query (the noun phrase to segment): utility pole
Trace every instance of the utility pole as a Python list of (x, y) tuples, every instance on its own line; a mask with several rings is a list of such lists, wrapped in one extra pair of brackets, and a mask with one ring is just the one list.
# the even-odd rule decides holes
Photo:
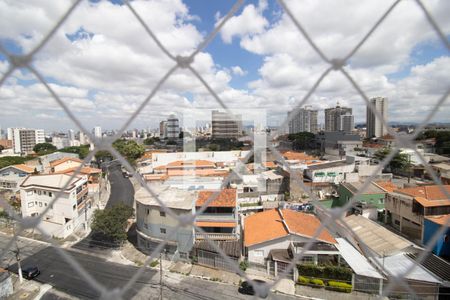
[[(18, 267), (18, 273), (20, 285), (23, 281), (23, 278), (21, 265), (20, 250), (19, 245), (18, 247), (17, 238), (15, 242), (16, 248), (16, 250), (12, 252), (16, 253), (15, 254)], [(16, 236), (15, 231), (15, 225), (13, 222), (13, 233), (14, 237)]]
[(162, 250), (160, 253), (160, 263), (159, 261), (160, 267), (160, 299), (162, 300), (163, 298), (163, 285), (161, 284), (163, 284), (162, 280), (163, 282), (163, 278), (162, 275), (163, 277), (162, 262)]

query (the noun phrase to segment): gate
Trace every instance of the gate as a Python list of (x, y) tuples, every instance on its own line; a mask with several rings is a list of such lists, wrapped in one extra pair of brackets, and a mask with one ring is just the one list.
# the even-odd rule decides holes
[[(231, 272), (235, 272), (235, 270), (232, 265), (227, 262), (220, 254), (210, 252), (202, 250), (198, 250), (198, 264), (223, 270)], [(238, 266), (238, 262), (237, 258), (232, 257), (228, 257), (237, 268)]]

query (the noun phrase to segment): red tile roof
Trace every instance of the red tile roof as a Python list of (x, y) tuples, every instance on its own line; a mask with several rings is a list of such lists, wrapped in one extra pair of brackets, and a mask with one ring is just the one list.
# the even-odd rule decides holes
[(450, 214), (446, 214), (444, 215), (426, 216), (425, 215), (425, 219), (429, 219), (428, 220), (440, 225), (444, 225), (448, 224), (450, 218)]
[(187, 160), (183, 161), (182, 160), (178, 161), (175, 161), (168, 164), (167, 165), (166, 167), (168, 168), (187, 167), (193, 167), (197, 168), (202, 167), (209, 167), (213, 168), (215, 167), (215, 163), (210, 161), (204, 160)]
[(389, 181), (378, 181), (380, 182), (375, 182), (376, 186), (377, 185), (382, 189), (387, 192), (392, 192), (398, 188), (393, 182)]
[[(213, 201), (209, 202), (208, 207), (235, 207), (236, 205), (236, 189), (224, 189), (220, 191), (220, 192)], [(198, 197), (196, 202), (196, 206), (199, 207), (206, 203), (210, 196), (211, 198), (215, 191), (208, 191), (204, 190), (199, 192)]]
[(64, 157), (64, 158), (50, 162), (50, 166), (53, 167), (54, 167), (65, 162), (69, 161), (73, 161), (77, 162), (82, 163), (83, 161), (77, 158), (68, 157)]
[[(397, 192), (408, 195), (412, 197), (419, 197), (423, 198), (427, 200), (450, 200), (442, 191), (440, 186), (438, 185), (430, 185), (428, 186), (421, 186), (399, 189), (395, 190), (395, 192)], [(443, 185), (442, 188), (446, 190), (449, 195), (450, 193), (450, 185)]]
[(284, 153), (283, 152), (283, 157), (288, 160), (296, 160), (305, 161), (318, 160), (319, 158), (312, 156), (309, 155), (303, 152), (300, 152), (288, 151)]
[[(248, 247), (249, 246), (272, 240), (292, 234), (295, 234), (309, 238), (312, 238), (320, 226), (320, 221), (317, 217), (313, 215), (286, 209), (284, 210), (272, 209), (249, 216), (244, 219), (244, 245)], [(327, 229), (323, 229), (317, 239), (318, 240), (330, 243), (336, 243), (335, 239), (332, 236)]]
[(35, 169), (24, 164), (18, 164), (14, 165), (11, 165), (11, 167), (12, 167), (27, 173), (33, 173)]
[(237, 226), (238, 225), (234, 222), (214, 222), (201, 221), (194, 223), (199, 227), (220, 227), (233, 228)]

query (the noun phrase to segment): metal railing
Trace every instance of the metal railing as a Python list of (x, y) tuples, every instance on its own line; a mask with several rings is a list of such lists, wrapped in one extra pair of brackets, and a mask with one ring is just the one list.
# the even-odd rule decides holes
[[(174, 56), (159, 39), (141, 16), (141, 12), (135, 8), (131, 1), (123, 0), (124, 4), (149, 36), (172, 62), (172, 67), (164, 74), (131, 116), (121, 127), (117, 134), (110, 138), (96, 139), (60, 97), (57, 92), (33, 63), (34, 58), (55, 34), (61, 26), (77, 8), (83, 0), (76, 0), (62, 17), (56, 21), (55, 25), (32, 50), (25, 54), (18, 55), (8, 52), (4, 45), (0, 45), (0, 51), (7, 59), (9, 66), (0, 79), (0, 88), (15, 70), (26, 70), (40, 82), (44, 88), (79, 129), (93, 141), (95, 147), (84, 160), (84, 164), (88, 164), (97, 152), (103, 150), (108, 151), (121, 162), (140, 184), (144, 188), (157, 200), (165, 212), (178, 220), (178, 228), (188, 225), (194, 226), (198, 236), (203, 236), (209, 243), (213, 237), (195, 225), (196, 217), (189, 214), (178, 216), (168, 208), (164, 204), (147, 184), (135, 173), (133, 168), (112, 146), (112, 142), (121, 136), (137, 116), (149, 103), (161, 87), (176, 70), (182, 69), (191, 72), (202, 84), (220, 106), (228, 112), (228, 108), (211, 86), (192, 65), (197, 55), (206, 48), (232, 16), (242, 7), (244, 0), (238, 0), (228, 12), (190, 55), (182, 56)], [(294, 112), (280, 125), (281, 129), (286, 128), (288, 124), (331, 72), (340, 72), (362, 98), (377, 119), (383, 123), (399, 145), (412, 149), (423, 164), (435, 183), (440, 185), (442, 193), (450, 198), (448, 191), (442, 188), (442, 184), (435, 172), (416, 149), (413, 141), (433, 117), (446, 100), (450, 91), (449, 83), (444, 93), (432, 110), (417, 127), (415, 133), (406, 137), (397, 135), (389, 126), (380, 113), (374, 109), (366, 94), (346, 68), (346, 64), (361, 47), (383, 23), (385, 19), (395, 11), (400, 0), (395, 1), (348, 54), (342, 57), (327, 57), (308, 32), (294, 15), (284, 0), (278, 0), (279, 5), (298, 31), (300, 38), (304, 38), (328, 67), (318, 78), (303, 99), (295, 104)], [(61, 256), (65, 258), (70, 266), (93, 288), (101, 294), (103, 299), (121, 299), (143, 273), (145, 267), (159, 255), (167, 243), (162, 243), (155, 248), (142, 266), (127, 283), (123, 288), (111, 290), (105, 287), (82, 267), (74, 258), (60, 248), (56, 242), (49, 239)], [(313, 238), (318, 237), (324, 229), (338, 223), (351, 231), (342, 216), (354, 203), (354, 199), (364, 192), (377, 173), (383, 169), (400, 149), (396, 148), (380, 163), (376, 172), (366, 180), (363, 186), (343, 208), (329, 210), (319, 229), (314, 233)], [(4, 256), (17, 240), (19, 234), (28, 229), (35, 228), (45, 234), (45, 230), (38, 226), (42, 217), (59, 198), (71, 180), (70, 179), (38, 218), (20, 218), (4, 198), (0, 203), (16, 220), (20, 226), (5, 248), (1, 250), (0, 258)], [(389, 295), (394, 288), (402, 287), (413, 297), (417, 296), (404, 278), (418, 265), (414, 264), (405, 273), (394, 275), (382, 266), (377, 266), (386, 273), (390, 279), (381, 296)], [(450, 42), (424, 4), (421, 0), (415, 0), (417, 5), (446, 49), (450, 52)], [(264, 294), (263, 289), (271, 289), (283, 276), (279, 276), (273, 284), (257, 285), (212, 241), (211, 245), (232, 266), (234, 270), (253, 285), (258, 294)], [(418, 256), (417, 261), (423, 261), (450, 224), (446, 223), (436, 232), (423, 253)], [(295, 254), (294, 259), (284, 271), (286, 274), (290, 273), (296, 264), (313, 245), (313, 239), (300, 252)], [(269, 142), (269, 148), (272, 153), (284, 166), (286, 171), (292, 170), (278, 150)], [(200, 215), (213, 200), (218, 196), (219, 192), (215, 192), (195, 214)], [(310, 194), (310, 199), (318, 205), (320, 205), (310, 188), (303, 186), (304, 190)], [(229, 175), (223, 182), (222, 187), (228, 186), (230, 179)], [(80, 173), (81, 164), (72, 175), (72, 179)], [(252, 155), (253, 150), (245, 157), (244, 162), (248, 161)], [(294, 177), (297, 172), (290, 172)], [(277, 138), (274, 134), (270, 139)], [(365, 246), (361, 241), (361, 248)], [(304, 185), (300, 179), (299, 184)]]

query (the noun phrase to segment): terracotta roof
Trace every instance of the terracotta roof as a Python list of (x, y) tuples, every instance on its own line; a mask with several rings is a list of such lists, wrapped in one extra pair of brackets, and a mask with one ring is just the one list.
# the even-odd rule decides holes
[(77, 158), (69, 157), (64, 157), (64, 158), (57, 160), (51, 162), (50, 165), (52, 167), (53, 167), (68, 161), (73, 161), (77, 162), (82, 163), (83, 161)]
[[(235, 207), (236, 205), (236, 189), (222, 189), (215, 199), (208, 204), (208, 207)], [(209, 197), (215, 193), (215, 191), (210, 191), (202, 190), (204, 191), (200, 191), (196, 202), (196, 206), (198, 207), (203, 205), (209, 198)]]
[(203, 221), (199, 222), (195, 222), (196, 226), (201, 227), (221, 227), (232, 228), (236, 227), (237, 224), (234, 222), (206, 222)]
[(305, 161), (314, 160), (318, 160), (318, 158), (313, 156), (311, 156), (303, 152), (300, 152), (288, 151), (284, 153), (283, 152), (283, 157), (288, 160), (296, 160)]
[(450, 214), (445, 214), (447, 215), (441, 215), (429, 216), (425, 216), (426, 219), (440, 225), (444, 225), (448, 224), (450, 218)]
[[(428, 186), (421, 186), (399, 189), (395, 190), (395, 192), (408, 195), (412, 197), (420, 197), (426, 200), (450, 200), (442, 191), (440, 186), (438, 185), (430, 185)], [(450, 194), (450, 185), (443, 185), (442, 187)]]
[(389, 181), (380, 181), (378, 182), (373, 182), (377, 185), (382, 189), (386, 191), (387, 192), (392, 192), (396, 189), (398, 188), (393, 182)]
[(166, 167), (168, 168), (181, 167), (215, 167), (215, 163), (210, 161), (204, 160), (183, 160), (185, 161), (179, 160), (181, 161), (175, 161), (168, 164), (167, 165)]
[(263, 162), (262, 164), (267, 168), (276, 168), (277, 166), (273, 161), (269, 161), (267, 162)]
[[(96, 174), (101, 173), (101, 169), (94, 168), (90, 167), (82, 167), (80, 171), (81, 174)], [(64, 174), (71, 173), (77, 170), (79, 168), (77, 167), (73, 167), (71, 168), (65, 169), (61, 171), (57, 172), (54, 173), (56, 174)]]
[(170, 177), (166, 174), (143, 174), (144, 180), (151, 181), (165, 180), (169, 178)]
[(230, 173), (226, 170), (206, 169), (190, 170), (186, 170), (180, 169), (182, 170), (168, 170), (168, 175), (173, 176), (226, 176)]
[[(318, 218), (313, 215), (286, 209), (284, 210), (272, 209), (249, 216), (244, 219), (244, 244), (246, 247), (286, 236), (290, 234), (297, 234), (311, 239), (321, 224)], [(319, 240), (330, 243), (337, 243), (331, 235), (325, 228), (323, 230), (316, 240)]]
[(429, 200), (422, 197), (415, 197), (414, 200), (420, 203), (422, 206), (427, 207), (433, 207), (446, 206), (450, 206), (450, 199), (438, 200)]
[(17, 164), (15, 165), (11, 165), (11, 167), (21, 170), (21, 171), (29, 173), (33, 173), (35, 169), (24, 164)]

